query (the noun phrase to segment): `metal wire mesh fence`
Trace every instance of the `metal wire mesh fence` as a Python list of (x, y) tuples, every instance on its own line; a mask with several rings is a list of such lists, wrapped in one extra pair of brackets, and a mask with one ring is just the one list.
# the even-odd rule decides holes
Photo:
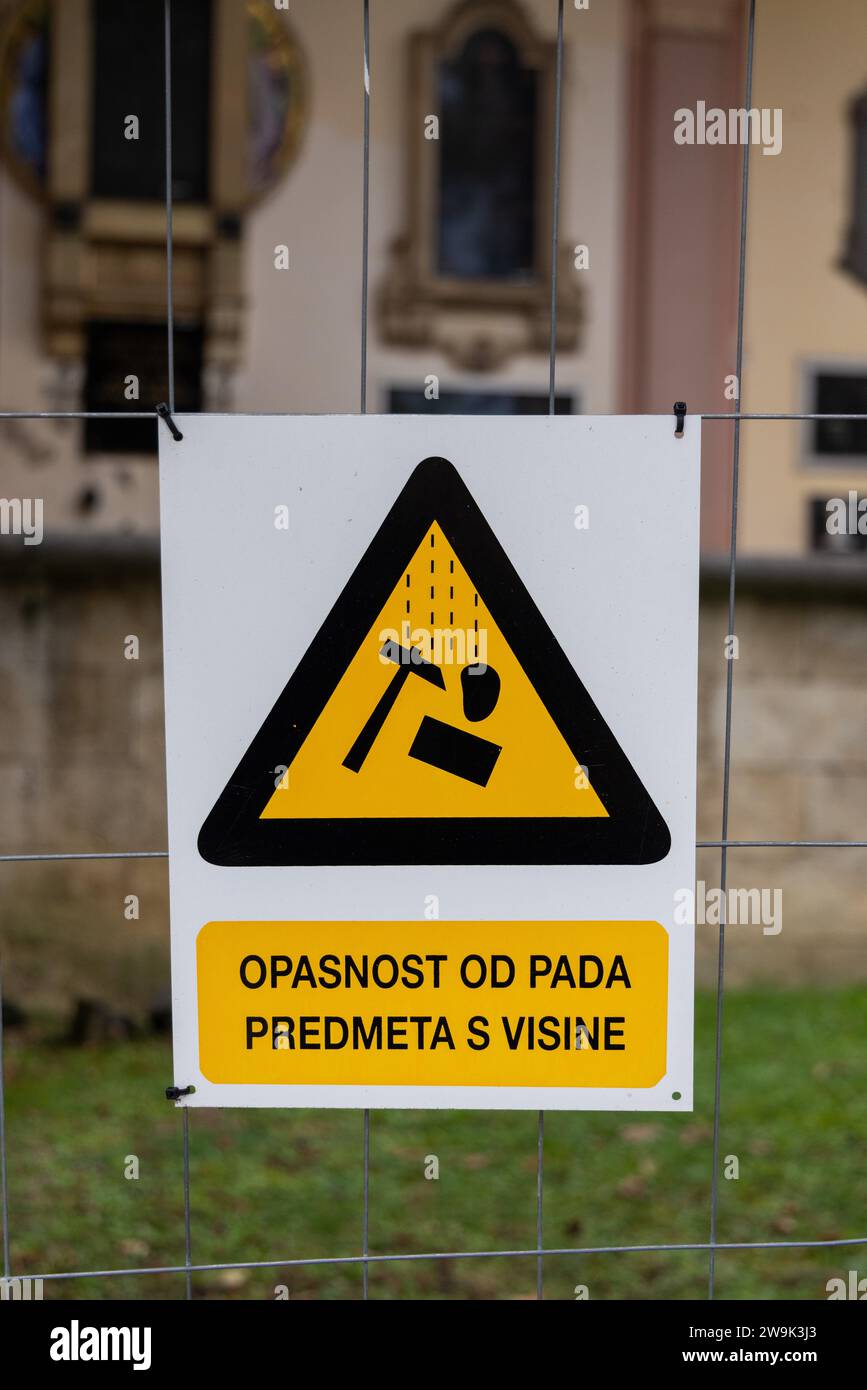
[[(363, 1298), (369, 1298), (369, 1266), (426, 1262), (529, 1258), (536, 1259), (536, 1293), (542, 1299), (544, 1260), (549, 1257), (662, 1252), (707, 1252), (709, 1298), (714, 1298), (717, 1252), (867, 1246), (867, 1233), (829, 1239), (718, 1241), (723, 1015), (725, 992), (726, 913), (723, 905), (720, 918), (717, 963), (713, 1119), (707, 1241), (546, 1247), (544, 1243), (544, 1112), (539, 1112), (536, 1153), (536, 1245), (530, 1248), (377, 1253), (370, 1252), (370, 1111), (362, 1112), (361, 1159), (363, 1172), (360, 1251), (341, 1255), (193, 1263), (190, 1185), (190, 1113), (181, 1104), (184, 1232), (185, 1252), (183, 1264), (45, 1272), (13, 1271), (10, 1249), (10, 1202), (3, 1058), (2, 975), (0, 979), (0, 1183), (2, 1198), (4, 1278), (51, 1282), (156, 1275), (184, 1275), (188, 1300), (193, 1294), (192, 1276), (197, 1272), (301, 1267), (360, 1266)], [(0, 420), (41, 419), (85, 419), (150, 420), (171, 419), (175, 406), (175, 361), (172, 158), (172, 21), (172, 0), (164, 0), (166, 285), (168, 388), (168, 411), (109, 412), (0, 410)], [(720, 850), (720, 897), (725, 904), (729, 850), (757, 848), (839, 849), (867, 847), (867, 840), (729, 839), (734, 662), (727, 661), (723, 745), (723, 774), (720, 839), (696, 841), (697, 848)], [(370, 0), (360, 0), (363, 123), (362, 160), (360, 355), (360, 412), (367, 411), (368, 281), (370, 187), (370, 111), (371, 89)], [(557, 22), (552, 173), (549, 383), (549, 414), (555, 414), (558, 234), (564, 38), (564, 0), (557, 0)], [(730, 544), (728, 570), (728, 633), (735, 631), (741, 421), (866, 420), (867, 415), (735, 411), (701, 414), (703, 421), (727, 421), (733, 425)], [(736, 373), (739, 398), (743, 384), (744, 318), (751, 144), (743, 142), (738, 270)], [(0, 863), (108, 860), (168, 859), (162, 849), (106, 852), (0, 854)], [(746, 35), (745, 108), (752, 106), (757, 0), (750, 0)]]

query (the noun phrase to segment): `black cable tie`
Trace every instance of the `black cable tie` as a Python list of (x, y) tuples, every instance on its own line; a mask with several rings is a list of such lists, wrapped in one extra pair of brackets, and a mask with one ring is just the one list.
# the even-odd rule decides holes
[(167, 403), (163, 402), (156, 406), (156, 413), (164, 422), (167, 426), (171, 434), (176, 441), (182, 441), (184, 437), (172, 417)]
[(675, 438), (682, 438), (684, 434), (685, 417), (687, 412), (687, 404), (683, 401), (676, 401), (673, 406), (673, 411), (676, 417)]
[(196, 1088), (193, 1084), (185, 1087), (170, 1086), (166, 1088), (166, 1099), (170, 1101), (176, 1101), (185, 1096), (195, 1093)]

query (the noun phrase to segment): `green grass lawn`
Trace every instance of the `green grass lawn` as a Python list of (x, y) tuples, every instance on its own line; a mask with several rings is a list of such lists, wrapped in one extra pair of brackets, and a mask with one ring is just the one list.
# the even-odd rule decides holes
[[(181, 1116), (162, 1096), (171, 1075), (170, 1049), (159, 1041), (86, 1048), (22, 1042), (12, 1033), (6, 1044), (12, 1259), (14, 1273), (172, 1264), (183, 1260)], [(720, 1240), (867, 1237), (867, 1046), (867, 989), (734, 991), (726, 1001), (721, 1153), (739, 1159), (738, 1180), (720, 1179)], [(362, 1125), (360, 1112), (193, 1111), (191, 1116), (193, 1259), (200, 1262), (347, 1255), (360, 1250)], [(696, 1111), (690, 1115), (547, 1114), (545, 1154), (545, 1244), (553, 1247), (707, 1240), (712, 1108), (713, 1000), (697, 999)], [(425, 1112), (374, 1112), (371, 1118), (370, 1252), (528, 1248), (535, 1243), (536, 1113)], [(551, 1256), (545, 1263), (545, 1297), (571, 1300), (577, 1285), (588, 1285), (590, 1298), (703, 1298), (706, 1293), (706, 1252)], [(837, 1249), (721, 1253), (717, 1258), (719, 1298), (826, 1298), (826, 1280), (852, 1268), (867, 1276), (867, 1246)], [(535, 1295), (535, 1259), (429, 1261), (370, 1267), (371, 1298), (527, 1298)], [(277, 1285), (287, 1285), (291, 1298), (352, 1298), (361, 1295), (359, 1267), (335, 1266), (204, 1273), (193, 1277), (196, 1298), (274, 1298)], [(175, 1298), (183, 1296), (183, 1278), (165, 1274), (46, 1284), (48, 1298)], [(432, 1154), (439, 1160), (439, 1179), (425, 1179), (425, 1159)], [(128, 1155), (139, 1158), (139, 1179), (123, 1177)]]

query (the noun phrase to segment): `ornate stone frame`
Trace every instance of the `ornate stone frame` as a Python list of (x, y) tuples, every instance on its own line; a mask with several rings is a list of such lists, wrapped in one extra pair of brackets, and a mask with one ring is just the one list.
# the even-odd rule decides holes
[[(90, 318), (136, 318), (144, 321), (165, 319), (165, 211), (162, 203), (130, 203), (92, 197), (90, 187), (91, 0), (54, 0), (51, 6), (52, 43), (65, 59), (51, 65), (49, 100), (51, 139), (47, 193), (50, 223), (42, 312), (48, 351), (54, 358), (80, 360), (84, 355), (86, 324)], [(229, 368), (236, 364), (240, 343), (241, 317), (240, 248), (244, 186), (245, 7), (232, 0), (215, 0), (213, 59), (214, 108), (210, 205), (188, 204), (174, 208), (175, 309), (178, 318), (204, 323), (207, 366)]]
[[(408, 231), (392, 243), (390, 267), (379, 295), (380, 328), (387, 343), (420, 348), (437, 347), (459, 366), (472, 370), (493, 369), (517, 353), (549, 351), (554, 101), (556, 44), (538, 38), (515, 0), (460, 0), (435, 29), (410, 36), (407, 108), (409, 137), (407, 144)], [(434, 267), (434, 234), (439, 144), (424, 139), (425, 116), (436, 113), (435, 74), (439, 61), (459, 54), (469, 36), (487, 24), (500, 30), (514, 43), (524, 64), (537, 70), (540, 102), (537, 133), (539, 181), (536, 212), (536, 265), (530, 283), (515, 284), (441, 276)], [(574, 281), (571, 250), (560, 251), (563, 274), (558, 276), (558, 350), (571, 350), (577, 346), (581, 319), (581, 295)]]
[[(74, 394), (82, 368), (89, 319), (160, 321), (166, 319), (165, 210), (163, 202), (132, 202), (93, 197), (90, 190), (91, 88), (93, 0), (29, 0), (29, 4), (10, 7), (11, 19), (47, 11), (50, 20), (52, 50), (64, 56), (50, 65), (47, 95), (49, 135), (47, 179), (43, 189), (23, 169), (12, 166), (13, 175), (47, 207), (46, 254), (42, 285), (42, 317), (46, 351), (69, 370)], [(206, 390), (237, 366), (241, 348), (243, 305), (241, 257), (244, 213), (261, 195), (248, 188), (246, 163), (248, 22), (252, 16), (283, 40), (284, 59), (300, 82), (300, 105), (289, 114), (274, 179), (283, 175), (298, 153), (309, 111), (309, 79), (304, 56), (291, 29), (266, 0), (213, 0), (212, 107), (209, 202), (174, 206), (174, 305), (178, 321), (201, 323), (204, 329)]]

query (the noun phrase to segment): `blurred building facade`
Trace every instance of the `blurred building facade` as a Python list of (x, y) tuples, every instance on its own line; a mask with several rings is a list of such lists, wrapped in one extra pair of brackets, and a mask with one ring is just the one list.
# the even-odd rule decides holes
[[(735, 382), (742, 147), (675, 142), (675, 112), (744, 104), (746, 4), (728, 0), (566, 0), (559, 208), (557, 410), (586, 413), (667, 412), (682, 398), (693, 412), (864, 412), (867, 399), (867, 14), (861, 0), (760, 0), (752, 105), (783, 114), (780, 152), (751, 147), (743, 383)], [(357, 0), (297, 0), (288, 12), (267, 0), (180, 0), (174, 5), (174, 289), (177, 410), (345, 412), (360, 408), (363, 35)], [(547, 411), (556, 4), (546, 0), (372, 0), (368, 410)], [(158, 0), (2, 0), (0, 21), (0, 409), (15, 411), (149, 410), (167, 396), (162, 7)], [(161, 848), (165, 844), (155, 423), (33, 419), (0, 421), (0, 491), (5, 498), (42, 499), (44, 535), (39, 545), (0, 535), (1, 681), (0, 846), (4, 852)], [(866, 493), (867, 437), (863, 422), (744, 422), (741, 437), (740, 577), (731, 832), (734, 838), (867, 838), (867, 777), (862, 690), (866, 649), (864, 536), (828, 532), (826, 501)], [(166, 930), (165, 867), (158, 863), (6, 867), (0, 889), (22, 990), (44, 939), (74, 929), (86, 962), (111, 938), (125, 985), (160, 975)], [(738, 880), (795, 889), (786, 896), (793, 972), (864, 974), (865, 856), (846, 850), (844, 862), (749, 851), (732, 864)], [(700, 838), (719, 835), (733, 426), (710, 420), (704, 425)], [(778, 971), (761, 939), (743, 953), (743, 976)], [(122, 906), (131, 894), (143, 902), (133, 945)], [(699, 872), (715, 883), (719, 856), (706, 853)], [(821, 947), (813, 930), (819, 913), (831, 923)]]

